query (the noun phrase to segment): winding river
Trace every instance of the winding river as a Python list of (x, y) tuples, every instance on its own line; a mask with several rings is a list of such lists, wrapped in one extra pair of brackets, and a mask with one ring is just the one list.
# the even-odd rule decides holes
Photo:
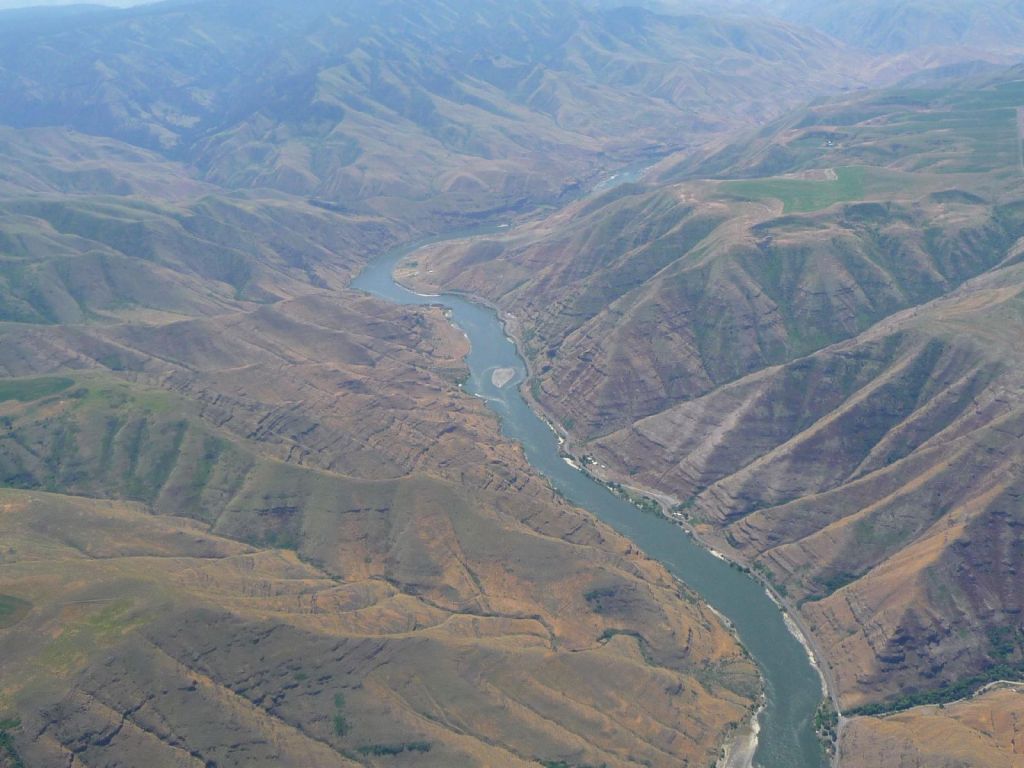
[[(394, 282), (393, 270), (404, 257), (428, 243), (497, 231), (492, 228), (402, 246), (371, 262), (353, 282), (352, 287), (403, 305), (442, 305), (450, 310), (453, 322), (466, 333), (472, 346), (467, 361), (471, 373), (464, 389), (484, 399), (501, 418), (503, 434), (521, 443), (531, 464), (564, 496), (619, 531), (698, 593), (733, 623), (744, 646), (759, 666), (765, 683), (766, 701), (759, 718), (760, 730), (754, 764), (763, 768), (820, 768), (827, 763), (813, 728), (813, 716), (822, 699), (822, 683), (803, 646), (788, 629), (780, 609), (756, 580), (712, 555), (668, 519), (644, 513), (563, 460), (555, 433), (529, 406), (518, 389), (527, 376), (525, 364), (493, 310), (456, 295), (422, 296)], [(605, 182), (601, 190), (632, 179), (632, 174), (624, 173)]]

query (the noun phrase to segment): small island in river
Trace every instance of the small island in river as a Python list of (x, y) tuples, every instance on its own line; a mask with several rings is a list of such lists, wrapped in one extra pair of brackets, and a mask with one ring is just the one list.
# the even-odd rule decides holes
[(491, 376), (492, 385), (498, 388), (503, 388), (515, 378), (516, 372), (514, 368), (508, 367), (500, 367), (493, 370)]

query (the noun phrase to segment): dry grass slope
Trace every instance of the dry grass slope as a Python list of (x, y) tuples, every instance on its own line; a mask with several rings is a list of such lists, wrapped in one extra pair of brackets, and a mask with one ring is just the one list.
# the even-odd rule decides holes
[(942, 707), (924, 707), (884, 718), (858, 718), (849, 724), (841, 758), (850, 768), (881, 768), (885, 766), (898, 765), (914, 768), (1016, 768), (1024, 764), (1024, 752), (1021, 748), (1021, 722), (1024, 700), (1018, 690), (1004, 689), (989, 692), (968, 701)]

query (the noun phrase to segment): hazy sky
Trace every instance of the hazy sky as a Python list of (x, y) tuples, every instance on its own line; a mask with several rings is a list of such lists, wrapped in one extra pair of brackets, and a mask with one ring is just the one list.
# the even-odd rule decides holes
[(125, 7), (147, 3), (155, 0), (0, 0), (0, 10), (28, 7), (80, 4), (87, 4), (102, 5), (118, 7)]

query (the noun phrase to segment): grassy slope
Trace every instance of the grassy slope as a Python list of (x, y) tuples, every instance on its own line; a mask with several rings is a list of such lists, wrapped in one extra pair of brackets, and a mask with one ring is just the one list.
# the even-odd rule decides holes
[(864, 164), (893, 171), (954, 174), (992, 174), (1005, 179), (1019, 169), (1020, 155), (1017, 140), (1016, 108), (1024, 96), (1024, 84), (1019, 66), (997, 77), (987, 76), (941, 82), (931, 87), (897, 88), (825, 102), (789, 115), (742, 141), (665, 164), (662, 176), (667, 180), (690, 177), (703, 178), (720, 176), (767, 177), (776, 173)]
[(882, 719), (858, 718), (851, 723), (842, 754), (843, 764), (856, 768), (880, 768), (887, 765), (898, 764), (912, 768), (1014, 768), (1019, 762), (1020, 717), (1023, 698), (1018, 690), (1010, 688), (988, 692), (971, 700), (940, 708), (932, 705)]
[(911, 175), (890, 172), (867, 166), (847, 166), (834, 169), (835, 178), (815, 180), (775, 178), (724, 182), (719, 188), (723, 193), (751, 200), (777, 200), (782, 203), (784, 213), (811, 212), (827, 208), (837, 203), (883, 198), (903, 194), (912, 194), (915, 188), (924, 190), (930, 185), (924, 180), (920, 180)]

